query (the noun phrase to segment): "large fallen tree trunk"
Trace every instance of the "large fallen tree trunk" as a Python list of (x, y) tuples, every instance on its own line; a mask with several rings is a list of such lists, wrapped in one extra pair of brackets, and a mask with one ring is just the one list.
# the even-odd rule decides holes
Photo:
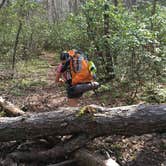
[(30, 114), (18, 117), (7, 118), (0, 118), (0, 142), (8, 141), (13, 140), (28, 139), (52, 135), (62, 135), (73, 134), (84, 133), (93, 137), (116, 134), (126, 136), (139, 135), (147, 133), (157, 132), (161, 132), (166, 130), (166, 104), (161, 105), (138, 105), (121, 107), (113, 108), (107, 108), (96, 106), (91, 106), (84, 108), (59, 108), (57, 111), (34, 114)]
[(66, 156), (80, 148), (84, 146), (85, 146), (86, 143), (90, 141), (91, 138), (85, 135), (86, 134), (81, 134), (78, 136), (76, 136), (67, 142), (66, 142), (64, 146), (62, 143), (54, 146), (54, 147), (48, 150), (43, 151), (25, 152), (17, 152), (11, 153), (8, 157), (16, 161), (23, 162), (40, 162), (47, 163), (49, 161), (55, 161), (59, 158), (65, 157)]

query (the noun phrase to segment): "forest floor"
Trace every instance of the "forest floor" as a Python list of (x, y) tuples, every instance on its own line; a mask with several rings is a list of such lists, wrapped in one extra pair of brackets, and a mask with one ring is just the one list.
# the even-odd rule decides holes
[[(35, 112), (52, 111), (59, 107), (63, 106), (67, 106), (67, 100), (66, 96), (65, 87), (60, 85), (56, 85), (54, 81), (55, 79), (55, 73), (58, 63), (55, 57), (55, 53), (44, 53), (40, 57), (41, 61), (45, 61), (48, 65), (41, 65), (43, 72), (36, 73), (35, 71), (32, 75), (29, 71), (24, 75), (19, 74), (15, 77), (19, 78), (11, 85), (9, 82), (3, 80), (3, 85), (1, 81), (0, 95), (7, 99), (11, 102), (23, 109), (24, 111)], [(166, 133), (162, 133), (158, 134), (153, 133), (140, 136), (135, 136), (127, 138), (120, 136), (113, 136), (96, 138), (95, 140), (87, 145), (87, 148), (91, 151), (97, 151), (101, 153), (106, 150), (110, 155), (113, 158), (122, 166), (166, 166)], [(96, 96), (93, 92), (88, 92), (80, 99), (79, 104), (80, 106), (94, 104), (105, 106), (113, 107), (118, 106), (125, 105), (124, 99), (116, 98), (112, 98), (111, 92), (103, 92)], [(25, 78), (30, 76), (30, 80), (33, 80), (33, 84), (30, 84)], [(0, 145), (0, 155), (3, 153), (4, 145)], [(40, 68), (40, 64), (38, 67)]]

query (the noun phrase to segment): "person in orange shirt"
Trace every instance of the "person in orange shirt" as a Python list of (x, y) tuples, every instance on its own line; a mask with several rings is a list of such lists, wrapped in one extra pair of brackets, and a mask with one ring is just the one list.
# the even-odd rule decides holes
[(70, 69), (70, 65), (69, 67), (70, 60), (69, 53), (65, 52), (62, 52), (60, 56), (61, 63), (59, 65), (56, 72), (56, 77), (55, 79), (56, 83), (62, 83), (60, 84), (66, 83), (67, 89), (68, 105), (72, 107), (76, 106), (78, 105), (78, 101), (79, 99), (83, 94), (82, 92), (78, 93), (74, 93), (74, 89), (71, 83), (72, 83), (72, 79)]
[(97, 88), (98, 88), (99, 84), (97, 82), (93, 82), (93, 78), (90, 71), (89, 72), (89, 68), (87, 60), (82, 57), (81, 54), (82, 52), (75, 50), (71, 50), (68, 52), (63, 52), (60, 54), (60, 58), (61, 62), (58, 67), (56, 73), (56, 77), (55, 81), (58, 83), (66, 83), (67, 87), (67, 93), (68, 101), (68, 105), (73, 107), (78, 105), (78, 101), (79, 99), (83, 94), (85, 92), (89, 90), (93, 90)]

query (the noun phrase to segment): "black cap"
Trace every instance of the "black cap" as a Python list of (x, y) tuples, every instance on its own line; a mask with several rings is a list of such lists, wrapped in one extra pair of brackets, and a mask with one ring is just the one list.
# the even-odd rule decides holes
[(69, 54), (66, 52), (62, 52), (60, 55), (60, 60), (67, 60), (69, 58)]

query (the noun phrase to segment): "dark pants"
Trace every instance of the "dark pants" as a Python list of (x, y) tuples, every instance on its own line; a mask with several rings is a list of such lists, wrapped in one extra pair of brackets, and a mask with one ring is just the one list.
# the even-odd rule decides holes
[(79, 84), (72, 86), (68, 86), (67, 89), (68, 98), (78, 98), (82, 96), (84, 92), (87, 92), (88, 91), (97, 89), (99, 87), (99, 83), (97, 82), (88, 82), (86, 83)]
[(70, 98), (79, 98), (84, 94), (81, 92), (77, 93), (75, 89), (75, 86), (68, 86), (67, 89), (67, 97)]

